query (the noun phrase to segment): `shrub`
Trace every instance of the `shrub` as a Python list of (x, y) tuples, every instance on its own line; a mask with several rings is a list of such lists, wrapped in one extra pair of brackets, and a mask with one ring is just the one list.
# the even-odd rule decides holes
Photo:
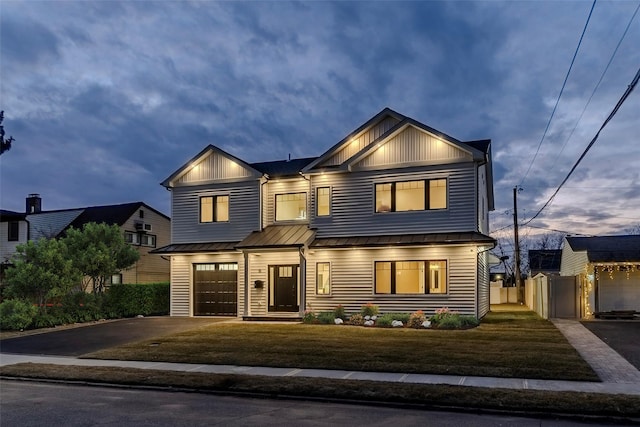
[(447, 307), (443, 307), (441, 308), (436, 310), (435, 313), (430, 319), (433, 323), (438, 324), (448, 317), (456, 315), (457, 317), (458, 313), (457, 312), (451, 311)]
[(344, 307), (342, 305), (338, 305), (334, 310), (333, 313), (335, 318), (339, 318), (343, 320), (346, 320), (347, 318)]
[(462, 322), (459, 315), (455, 314), (456, 315), (450, 315), (439, 320), (436, 326), (440, 329), (458, 329), (462, 327)]
[(350, 316), (348, 323), (352, 325), (362, 326), (364, 323), (364, 319), (362, 315), (360, 314), (352, 314), (354, 315)]
[(466, 315), (462, 316), (459, 316), (461, 322), (461, 326), (464, 327), (476, 327), (480, 324), (479, 323), (478, 319), (474, 316), (470, 315)]
[(104, 311), (110, 315), (116, 314), (109, 317), (132, 317), (138, 315), (165, 315), (169, 313), (169, 302), (170, 288), (169, 283), (155, 283), (151, 284), (123, 284), (111, 285), (105, 294)]
[(22, 330), (28, 327), (32, 323), (34, 318), (37, 313), (37, 308), (28, 302), (18, 299), (11, 299), (0, 302), (0, 329), (5, 330)]
[(425, 320), (426, 320), (426, 316), (422, 310), (418, 310), (410, 315), (408, 320), (407, 325), (412, 328), (421, 328), (424, 326), (422, 326)]
[(376, 305), (372, 303), (369, 302), (367, 303), (361, 307), (361, 312), (360, 312), (363, 317), (366, 316), (374, 316), (378, 314), (379, 312), (379, 307)]
[(392, 322), (398, 319), (395, 319), (393, 314), (389, 313), (386, 313), (376, 318), (375, 325), (381, 327), (390, 327), (392, 326)]
[(407, 324), (409, 322), (410, 314), (406, 313), (391, 313), (393, 320), (397, 320), (403, 322), (403, 324)]
[(316, 323), (317, 319), (317, 318), (316, 314), (312, 311), (310, 310), (306, 310), (303, 316), (303, 323), (308, 324)]
[(335, 317), (334, 312), (322, 312), (317, 315), (317, 319), (320, 324), (334, 324)]

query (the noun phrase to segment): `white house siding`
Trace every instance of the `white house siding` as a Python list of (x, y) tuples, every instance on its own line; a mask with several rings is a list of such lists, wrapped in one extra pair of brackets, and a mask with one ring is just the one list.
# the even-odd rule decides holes
[[(250, 315), (255, 316), (262, 316), (268, 314), (268, 293), (272, 284), (269, 282), (269, 273), (268, 269), (269, 265), (300, 265), (300, 259), (299, 252), (297, 249), (293, 251), (265, 251), (258, 254), (249, 254), (249, 269), (250, 309)], [(264, 284), (264, 288), (255, 288), (254, 284), (256, 280), (261, 280)], [(298, 302), (300, 303), (300, 281), (299, 279), (298, 296)]]
[[(218, 184), (212, 184), (201, 186), (176, 187), (172, 189), (172, 243), (223, 242), (241, 241), (251, 232), (259, 229), (259, 180), (253, 180), (245, 182)], [(199, 202), (201, 196), (215, 196), (218, 195), (229, 195), (229, 222), (199, 223)]]
[(242, 316), (244, 300), (244, 262), (242, 254), (237, 252), (231, 253), (209, 254), (173, 255), (171, 257), (170, 316), (183, 317), (193, 315), (193, 264), (204, 263), (238, 262), (238, 316)]
[(487, 179), (486, 172), (486, 165), (480, 165), (478, 168), (478, 175), (476, 184), (478, 191), (478, 232), (488, 235), (489, 233), (488, 198), (486, 180)]
[[(316, 250), (309, 256), (307, 264), (307, 308), (317, 312), (333, 310), (338, 304), (343, 305), (348, 313), (359, 312), (362, 305), (371, 302), (379, 306), (381, 312), (402, 312), (407, 313), (422, 310), (429, 315), (434, 314), (435, 310), (444, 307), (469, 315), (476, 315), (477, 250), (474, 245), (415, 248), (380, 248), (372, 249)], [(448, 293), (444, 295), (376, 295), (374, 289), (374, 275), (375, 261), (401, 261), (403, 260), (447, 260), (448, 272)], [(316, 295), (316, 262), (330, 262), (331, 296)]]
[(275, 198), (277, 194), (296, 193), (303, 193), (307, 194), (307, 221), (311, 214), (310, 210), (311, 202), (311, 198), (309, 194), (309, 181), (301, 177), (302, 178), (290, 179), (279, 179), (268, 182), (265, 186), (265, 200), (263, 201), (265, 208), (265, 219), (264, 226), (275, 224)]
[(573, 276), (586, 273), (585, 268), (589, 261), (586, 251), (574, 252), (566, 240), (565, 240), (563, 245), (561, 257), (561, 267), (560, 276)]
[(361, 161), (354, 165), (354, 169), (421, 162), (445, 162), (450, 163), (453, 161), (471, 161), (472, 157), (469, 153), (428, 133), (410, 126), (392, 138), (391, 138)]
[(364, 148), (370, 144), (394, 126), (399, 123), (399, 120), (389, 116), (364, 132), (354, 138), (341, 150), (320, 165), (321, 167), (338, 165), (343, 163)]
[(490, 311), (490, 276), (489, 253), (487, 250), (478, 254), (478, 277), (477, 281), (478, 285), (477, 303), (478, 319), (483, 317)]
[(74, 210), (57, 211), (49, 212), (27, 215), (26, 219), (30, 224), (30, 239), (36, 241), (42, 238), (51, 238), (56, 236), (82, 213), (85, 209), (72, 209)]
[(18, 241), (8, 241), (9, 221), (0, 222), (0, 263), (7, 261), (15, 254), (16, 248), (17, 245), (26, 243), (28, 238), (28, 223), (25, 221), (18, 221), (19, 225), (19, 230)]
[(211, 152), (211, 154), (203, 159), (190, 170), (177, 180), (177, 185), (190, 184), (208, 182), (216, 180), (240, 178), (247, 178), (253, 176), (254, 172), (247, 169), (236, 162), (216, 152)]
[[(311, 195), (315, 209), (315, 188), (327, 186), (331, 187), (331, 215), (327, 217), (312, 217), (310, 226), (317, 229), (317, 238), (328, 237), (420, 233), (452, 232), (477, 229), (475, 185), (475, 165), (470, 162), (457, 164), (434, 166), (426, 170), (413, 168), (349, 173), (336, 173), (312, 176), (312, 188)], [(446, 178), (448, 182), (448, 209), (405, 212), (375, 213), (375, 184), (388, 182)]]

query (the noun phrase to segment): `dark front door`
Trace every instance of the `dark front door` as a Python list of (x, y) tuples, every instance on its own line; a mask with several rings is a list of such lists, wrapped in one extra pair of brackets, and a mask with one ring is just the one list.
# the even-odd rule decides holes
[(194, 264), (194, 316), (237, 316), (237, 263), (212, 263), (210, 264)]
[(298, 265), (278, 265), (276, 266), (270, 266), (271, 272), (273, 292), (271, 294), (273, 298), (269, 305), (269, 311), (292, 312), (296, 312), (299, 310), (298, 301)]

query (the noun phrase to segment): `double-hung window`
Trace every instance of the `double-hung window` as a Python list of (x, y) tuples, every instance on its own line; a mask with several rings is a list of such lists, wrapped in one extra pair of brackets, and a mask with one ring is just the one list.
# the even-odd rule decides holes
[(427, 210), (443, 209), (447, 208), (447, 179), (435, 179), (431, 180), (402, 181), (398, 182), (375, 184), (375, 212), (379, 213), (384, 212), (401, 212)]
[(436, 260), (434, 261), (379, 261), (375, 262), (375, 294), (447, 294), (447, 261), (443, 260)]
[(221, 195), (219, 196), (205, 196), (200, 198), (200, 223), (219, 222), (224, 222), (229, 221), (229, 195)]

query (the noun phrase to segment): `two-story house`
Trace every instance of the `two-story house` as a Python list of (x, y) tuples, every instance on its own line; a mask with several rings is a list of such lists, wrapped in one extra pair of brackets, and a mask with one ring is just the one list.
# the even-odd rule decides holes
[[(149, 255), (150, 251), (158, 247), (165, 246), (170, 243), (170, 218), (142, 202), (136, 202), (123, 204), (95, 206), (58, 210), (42, 210), (42, 199), (39, 194), (30, 194), (26, 199), (26, 208), (25, 213), (2, 211), (2, 225), (0, 232), (2, 261), (5, 266), (9, 265), (18, 243), (24, 243), (29, 240), (37, 241), (42, 238), (61, 238), (70, 227), (79, 229), (89, 222), (104, 223), (119, 226), (127, 242), (139, 252), (140, 258), (135, 265), (112, 276), (109, 283), (149, 283), (170, 281), (170, 264), (167, 258)], [(3, 230), (7, 230), (6, 239)]]
[(319, 157), (256, 163), (248, 163), (210, 144), (162, 183), (172, 193), (172, 244), (152, 252), (171, 256), (171, 316), (227, 315), (247, 318), (300, 317), (305, 310), (324, 311), (343, 305), (347, 312), (357, 312), (367, 301), (379, 305), (381, 312), (411, 312), (422, 309), (429, 314), (444, 306), (461, 313), (482, 317), (489, 311), (489, 252), (495, 242), (488, 234), (488, 212), (494, 208), (490, 140), (463, 142), (386, 108)]

